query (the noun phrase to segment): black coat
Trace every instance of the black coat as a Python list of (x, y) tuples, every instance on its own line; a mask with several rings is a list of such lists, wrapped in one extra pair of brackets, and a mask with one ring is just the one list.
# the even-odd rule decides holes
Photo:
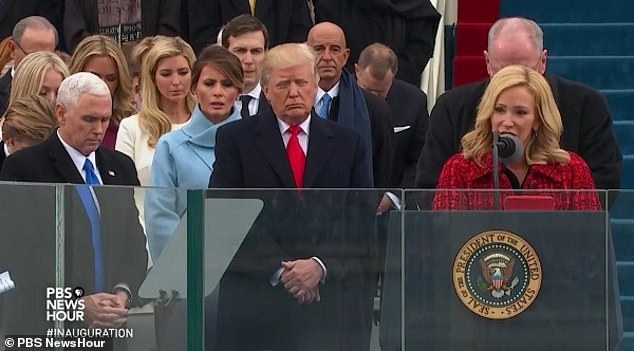
[(416, 166), (425, 141), (425, 135), (427, 131), (429, 116), (427, 108), (427, 95), (415, 86), (403, 81), (395, 79), (389, 91), (386, 99), (391, 111), (392, 125), (394, 129), (394, 150), (392, 166), (392, 172), (390, 178), (390, 187), (401, 188), (412, 188), (415, 182)]
[[(375, 204), (364, 200), (364, 193), (352, 191), (303, 190), (299, 199), (296, 190), (286, 191), (278, 189), (295, 187), (293, 178), (277, 120), (271, 111), (263, 111), (254, 117), (229, 124), (219, 129), (216, 144), (216, 160), (210, 182), (210, 188), (247, 188), (272, 189), (268, 191), (244, 191), (242, 197), (263, 199), (264, 207), (232, 261), (220, 284), (218, 349), (237, 350), (302, 350), (306, 349), (345, 350), (362, 350), (364, 323), (366, 319), (363, 311), (365, 270), (370, 256), (371, 236), (367, 228), (374, 216)], [(314, 112), (310, 122), (309, 141), (304, 178), (304, 188), (363, 188), (371, 186), (370, 167), (365, 156), (365, 143), (358, 133), (318, 117)], [(282, 261), (313, 257), (319, 257), (327, 268), (326, 284), (320, 285), (321, 302), (310, 305), (300, 305), (282, 286), (272, 287), (269, 280)], [(228, 197), (239, 192), (221, 191), (218, 197)]]
[[(182, 22), (181, 9), (181, 0), (142, 0), (142, 7), (141, 24), (143, 37), (156, 35), (175, 36), (181, 36), (186, 37), (181, 27)], [(80, 41), (87, 36), (98, 33), (99, 26), (98, 15), (97, 0), (65, 0), (64, 19), (64, 36), (67, 48), (71, 53)]]
[[(0, 190), (2, 194), (1, 211), (4, 234), (0, 236), (0, 267), (8, 269), (17, 287), (5, 295), (3, 315), (6, 332), (20, 334), (42, 334), (45, 328), (52, 327), (51, 323), (45, 321), (45, 287), (55, 286), (55, 255), (56, 199), (55, 188), (31, 185), (4, 185)], [(116, 284), (125, 283), (136, 293), (145, 275), (147, 264), (146, 240), (139, 222), (131, 188), (93, 187), (99, 203), (101, 218), (102, 249), (104, 260), (106, 292), (111, 292)], [(0, 172), (0, 180), (41, 183), (61, 183), (84, 184), (83, 179), (55, 133), (41, 144), (18, 151), (6, 159)], [(67, 185), (63, 189), (64, 205), (59, 211), (64, 212), (66, 286), (84, 288), (87, 294), (94, 293), (93, 253), (90, 235), (90, 226), (82, 203), (73, 187)], [(105, 185), (139, 185), (133, 163), (128, 157), (121, 153), (101, 147), (96, 151), (96, 164)]]
[[(546, 76), (560, 111), (563, 125), (563, 133), (560, 140), (561, 147), (579, 154), (589, 165), (597, 189), (619, 189), (622, 163), (622, 155), (614, 134), (611, 117), (604, 97), (597, 91), (579, 83), (553, 76)], [(439, 97), (431, 113), (426, 141), (417, 166), (416, 183), (417, 188), (434, 189), (444, 162), (461, 148), (460, 142), (463, 135), (473, 129), (477, 105), (487, 86), (488, 79), (452, 89)]]
[[(393, 130), (391, 126), (390, 109), (386, 102), (377, 96), (370, 93), (362, 89), (368, 108), (371, 131), (374, 188), (388, 188), (390, 185), (390, 177), (392, 170), (393, 138)], [(338, 96), (333, 98), (331, 107), (329, 113), (329, 120), (337, 121), (340, 100)]]
[(420, 87), (420, 77), (423, 70), (433, 53), (436, 34), (440, 19), (440, 15), (428, 0), (314, 0), (315, 23), (327, 21), (338, 24), (344, 31), (350, 52), (350, 56), (347, 63), (347, 68), (353, 72), (353, 64), (357, 62), (360, 53), (367, 46), (375, 42), (380, 42), (391, 47), (397, 55), (399, 60), (399, 69), (396, 77)]
[(12, 84), (12, 77), (10, 69), (0, 78), (0, 116), (4, 115), (8, 107), (8, 103), (9, 101)]
[[(269, 47), (288, 42), (305, 42), (308, 31), (312, 25), (309, 9), (306, 0), (257, 0), (255, 8), (255, 15), (267, 28), (269, 35)], [(242, 14), (251, 14), (248, 0), (188, 0), (189, 38), (195, 51), (199, 52), (208, 45), (216, 42), (217, 35), (221, 27), (232, 19)]]

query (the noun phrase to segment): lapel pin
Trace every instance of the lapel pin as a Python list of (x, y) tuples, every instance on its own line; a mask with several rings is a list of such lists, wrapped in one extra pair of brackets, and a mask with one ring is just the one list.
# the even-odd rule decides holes
[(109, 175), (114, 177), (115, 176), (115, 172), (113, 170), (109, 170), (108, 173)]

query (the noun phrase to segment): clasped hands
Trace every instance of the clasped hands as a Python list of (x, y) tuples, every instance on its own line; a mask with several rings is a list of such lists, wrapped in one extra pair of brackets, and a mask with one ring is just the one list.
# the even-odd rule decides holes
[(92, 328), (114, 328), (122, 326), (126, 322), (128, 310), (126, 307), (127, 295), (124, 291), (118, 291), (114, 294), (106, 293), (97, 293), (85, 296), (83, 298), (85, 306), (85, 322)]
[(319, 283), (322, 279), (324, 273), (320, 265), (312, 258), (289, 261), (283, 261), (281, 264), (283, 271), (280, 280), (284, 287), (291, 295), (297, 299), (299, 304), (308, 304), (320, 301), (319, 287)]

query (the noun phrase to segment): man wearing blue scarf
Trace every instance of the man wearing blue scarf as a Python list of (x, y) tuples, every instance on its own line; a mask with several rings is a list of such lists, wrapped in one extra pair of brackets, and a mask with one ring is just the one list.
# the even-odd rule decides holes
[[(371, 158), (373, 169), (374, 188), (387, 188), (389, 184), (392, 162), (392, 144), (393, 132), (389, 107), (384, 100), (360, 88), (351, 73), (344, 69), (350, 54), (343, 30), (334, 23), (322, 22), (312, 27), (308, 34), (307, 43), (315, 52), (317, 57), (316, 68), (320, 78), (314, 105), (314, 109), (320, 117), (329, 119), (354, 130), (360, 134), (372, 151)], [(364, 323), (362, 330), (368, 334), (360, 339), (369, 341), (370, 335), (374, 296), (377, 288), (376, 279), (378, 268), (378, 256), (376, 251), (372, 263), (365, 266), (366, 284), (362, 303), (365, 307), (362, 319)], [(376, 197), (377, 206), (381, 197)], [(366, 234), (376, 237), (376, 233)], [(368, 348), (360, 345), (360, 349)]]
[(368, 156), (372, 158), (374, 186), (378, 188), (388, 188), (392, 161), (392, 133), (390, 111), (389, 107), (385, 101), (361, 89), (357, 84), (352, 74), (343, 68), (349, 56), (350, 51), (346, 46), (346, 40), (342, 29), (335, 24), (328, 22), (322, 22), (312, 27), (308, 34), (307, 44), (314, 49), (317, 55), (317, 68), (320, 78), (318, 91), (315, 100), (315, 110), (320, 117), (330, 119), (359, 132), (373, 154)]

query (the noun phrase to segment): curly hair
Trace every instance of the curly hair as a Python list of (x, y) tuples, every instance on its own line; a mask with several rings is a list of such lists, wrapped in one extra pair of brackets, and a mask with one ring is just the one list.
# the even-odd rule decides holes
[(483, 166), (482, 161), (484, 155), (491, 151), (493, 136), (491, 121), (497, 100), (501, 94), (509, 88), (521, 86), (526, 88), (534, 98), (536, 116), (539, 120), (538, 130), (532, 133), (524, 148), (523, 158), (528, 165), (535, 164), (545, 164), (549, 162), (567, 163), (570, 159), (569, 153), (560, 148), (559, 143), (563, 128), (560, 114), (549, 85), (545, 78), (533, 69), (518, 65), (512, 65), (504, 68), (496, 73), (492, 78), (478, 106), (474, 129), (463, 136), (461, 141), (463, 154), (465, 158), (474, 160), (478, 165)]

